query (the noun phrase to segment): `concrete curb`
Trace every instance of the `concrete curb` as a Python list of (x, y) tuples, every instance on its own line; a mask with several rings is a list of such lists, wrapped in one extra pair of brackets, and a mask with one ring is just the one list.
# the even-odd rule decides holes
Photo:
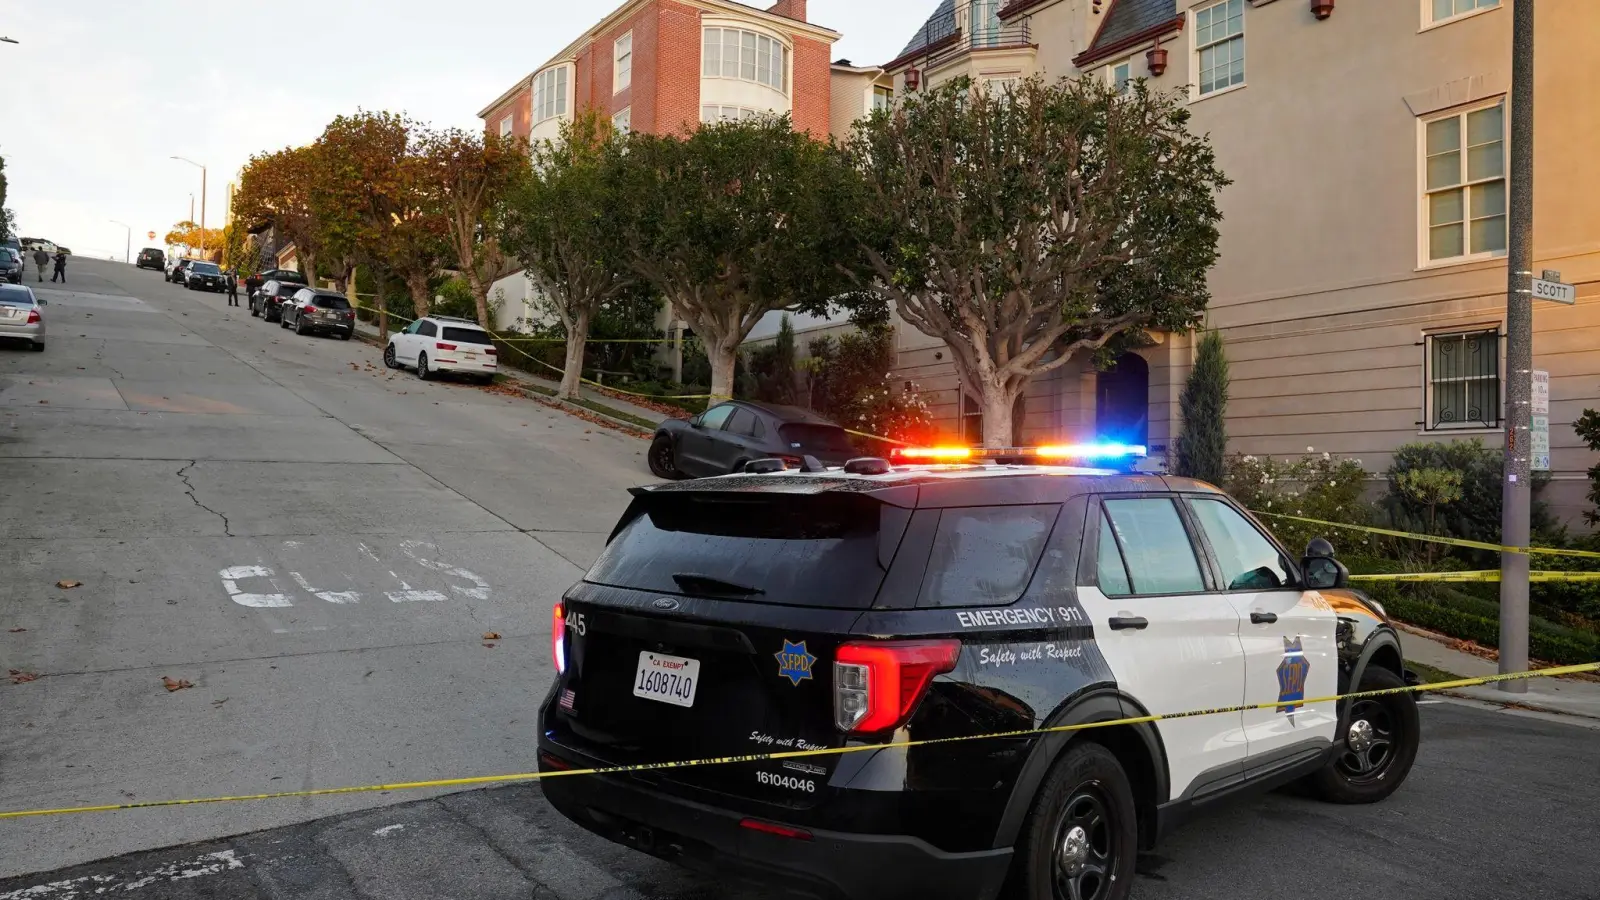
[(1600, 721), (1600, 714), (1586, 710), (1577, 710), (1568, 705), (1546, 701), (1536, 695), (1518, 695), (1506, 694), (1488, 686), (1443, 691), (1433, 692), (1441, 695), (1495, 705), (1505, 709), (1515, 709), (1528, 710), (1591, 721)]

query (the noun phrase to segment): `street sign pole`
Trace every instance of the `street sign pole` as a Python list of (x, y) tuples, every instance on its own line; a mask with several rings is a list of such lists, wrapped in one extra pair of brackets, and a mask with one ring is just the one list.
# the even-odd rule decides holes
[[(1507, 373), (1502, 545), (1524, 548), (1530, 545), (1531, 489), (1530, 491), (1532, 355), (1532, 262), (1534, 98), (1534, 0), (1513, 0), (1512, 77), (1510, 104), (1510, 143), (1508, 237)], [(1504, 551), (1500, 592), (1499, 669), (1501, 673), (1523, 672), (1528, 666), (1529, 554)], [(1514, 679), (1498, 683), (1502, 692), (1527, 693), (1526, 680)]]

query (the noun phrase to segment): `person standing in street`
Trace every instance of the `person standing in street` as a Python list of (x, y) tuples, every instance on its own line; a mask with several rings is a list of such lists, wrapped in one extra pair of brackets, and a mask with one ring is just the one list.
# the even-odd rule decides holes
[(237, 280), (237, 268), (229, 270), (226, 274), (226, 282), (228, 294), (228, 305), (232, 307), (237, 307), (240, 305), (239, 300)]
[(43, 283), (45, 270), (50, 261), (50, 254), (41, 246), (36, 246), (33, 255), (33, 259), (35, 263), (39, 282)]
[(58, 250), (54, 258), (54, 269), (51, 281), (53, 284), (59, 279), (62, 283), (66, 283), (66, 268), (67, 258), (65, 252)]

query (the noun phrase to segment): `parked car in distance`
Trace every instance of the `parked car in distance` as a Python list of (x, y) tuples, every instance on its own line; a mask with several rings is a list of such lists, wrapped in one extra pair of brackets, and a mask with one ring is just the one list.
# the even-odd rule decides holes
[(454, 373), (473, 376), (487, 383), (492, 381), (497, 370), (497, 351), (488, 332), (469, 319), (430, 315), (413, 322), (404, 330), (391, 336), (382, 358), (388, 368), (414, 368), (420, 379), (427, 380), (441, 373)]
[(265, 282), (251, 297), (251, 316), (258, 316), (267, 322), (281, 321), (284, 307), (304, 285), (296, 282), (273, 280)]
[(343, 340), (349, 340), (353, 333), (355, 313), (347, 298), (336, 291), (308, 288), (300, 288), (282, 306), (280, 318), (281, 327), (294, 329), (295, 333), (300, 335), (323, 332), (336, 334)]
[(42, 313), (42, 307), (47, 305), (47, 301), (36, 296), (31, 288), (22, 285), (0, 284), (0, 339), (11, 341), (26, 341), (34, 352), (45, 350), (46, 326)]
[(15, 237), (8, 237), (0, 240), (0, 249), (9, 249), (16, 253), (19, 258), (25, 258), (25, 252), (23, 244), (21, 240)]
[(164, 252), (157, 248), (143, 248), (135, 261), (136, 268), (144, 269), (148, 268), (159, 271), (164, 269), (166, 261)]
[(187, 273), (187, 267), (197, 260), (185, 259), (172, 260), (170, 267), (167, 272), (166, 277), (167, 281), (174, 283), (184, 283)]
[(25, 264), (19, 252), (11, 247), (0, 247), (0, 279), (13, 284), (20, 284), (25, 268)]
[(194, 261), (187, 267), (184, 282), (188, 290), (204, 290), (216, 292), (222, 292), (226, 290), (226, 277), (215, 262), (203, 261)]
[(781, 458), (791, 467), (800, 467), (805, 456), (811, 456), (828, 466), (840, 466), (858, 454), (850, 443), (848, 434), (842, 427), (804, 408), (744, 401), (730, 401), (716, 405), (689, 420), (668, 419), (658, 427), (646, 458), (651, 471), (658, 477), (670, 479), (722, 475), (742, 471), (747, 463), (764, 458)]
[(67, 247), (58, 245), (56, 252), (60, 253), (64, 255), (69, 256), (73, 255), (72, 251)]
[(284, 269), (270, 269), (263, 272), (256, 273), (246, 276), (243, 285), (246, 291), (247, 297), (252, 297), (268, 281), (288, 282), (302, 286), (308, 285), (304, 275), (296, 270)]

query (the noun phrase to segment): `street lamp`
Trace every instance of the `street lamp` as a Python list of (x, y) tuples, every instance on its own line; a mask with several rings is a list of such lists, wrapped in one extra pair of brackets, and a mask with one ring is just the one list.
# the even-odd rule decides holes
[(205, 242), (206, 238), (205, 223), (206, 187), (207, 170), (205, 166), (194, 161), (180, 156), (172, 156), (171, 159), (188, 163), (201, 169), (202, 173), (201, 206), (201, 218), (200, 222), (201, 234), (201, 252), (202, 258), (206, 258), (206, 249)]
[(121, 226), (126, 229), (125, 263), (131, 262), (131, 226), (117, 220), (107, 220), (113, 223)]
[(19, 42), (9, 37), (4, 36), (0, 36), (0, 42), (8, 43), (13, 44), (18, 44)]

